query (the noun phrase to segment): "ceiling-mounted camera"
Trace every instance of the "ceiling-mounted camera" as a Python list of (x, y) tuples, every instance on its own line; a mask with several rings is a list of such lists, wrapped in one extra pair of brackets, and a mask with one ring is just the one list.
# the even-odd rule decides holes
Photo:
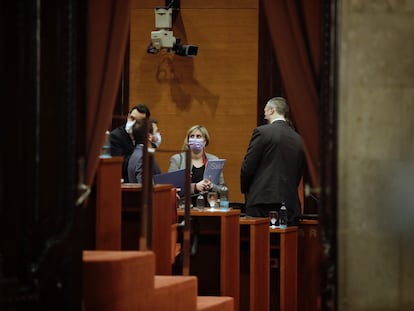
[(181, 56), (196, 56), (198, 52), (198, 47), (193, 45), (185, 45), (181, 43), (179, 38), (174, 37), (172, 29), (172, 21), (173, 7), (166, 7), (164, 8), (155, 8), (155, 26), (157, 30), (151, 31), (151, 41), (148, 47), (147, 52), (153, 54), (157, 53), (163, 49), (174, 53)]

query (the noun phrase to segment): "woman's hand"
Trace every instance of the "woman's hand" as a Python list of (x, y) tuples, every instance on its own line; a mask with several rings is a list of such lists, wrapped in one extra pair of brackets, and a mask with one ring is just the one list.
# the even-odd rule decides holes
[(203, 180), (197, 183), (196, 186), (197, 190), (201, 192), (207, 191), (211, 190), (213, 185), (211, 181), (212, 180), (207, 179), (203, 179)]

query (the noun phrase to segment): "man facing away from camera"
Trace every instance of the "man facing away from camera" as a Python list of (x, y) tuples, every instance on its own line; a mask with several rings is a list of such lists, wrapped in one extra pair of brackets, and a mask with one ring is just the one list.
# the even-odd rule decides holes
[(245, 194), (246, 215), (256, 217), (268, 217), (269, 211), (274, 210), (278, 211), (283, 203), (285, 203), (288, 216), (288, 224), (293, 225), (301, 214), (301, 209), (298, 191), (298, 187), (304, 171), (305, 163), (304, 149), (301, 137), (291, 126), (288, 118), (289, 114), (289, 107), (285, 99), (281, 97), (274, 97), (268, 101), (264, 109), (264, 115), (268, 124), (256, 127), (253, 131), (245, 157), (242, 163), (240, 176), (241, 192)]

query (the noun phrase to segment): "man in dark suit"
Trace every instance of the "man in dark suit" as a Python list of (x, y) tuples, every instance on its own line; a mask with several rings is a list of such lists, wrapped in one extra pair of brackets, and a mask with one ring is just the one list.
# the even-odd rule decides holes
[(260, 126), (254, 129), (245, 157), (242, 163), (240, 176), (241, 192), (245, 194), (246, 215), (256, 217), (268, 217), (269, 210), (278, 210), (284, 201), (288, 214), (288, 224), (294, 224), (297, 217), (301, 215), (301, 207), (297, 189), (304, 171), (305, 163), (305, 158), (302, 140), (298, 133), (291, 127), (288, 119), (289, 107), (285, 99), (281, 97), (276, 97), (269, 100), (264, 109), (264, 114), (268, 124)]
[(127, 121), (124, 125), (114, 129), (110, 134), (110, 138), (111, 156), (123, 156), (124, 158), (122, 169), (122, 177), (124, 182), (128, 182), (128, 163), (129, 159), (135, 148), (135, 144), (133, 140), (132, 133), (132, 127), (136, 120), (150, 118), (150, 111), (148, 107), (144, 104), (140, 104), (133, 107), (128, 114)]
[[(145, 139), (148, 139), (148, 150), (152, 149), (152, 154), (156, 148), (160, 146), (161, 142), (161, 136), (159, 132), (157, 124), (157, 120), (153, 119), (149, 120), (150, 124), (148, 133), (146, 133), (146, 125), (144, 120), (137, 119), (132, 128), (132, 135), (135, 142), (135, 147), (133, 152), (129, 158), (128, 165), (128, 183), (142, 183), (143, 179), (143, 167), (144, 143)], [(155, 158), (153, 158), (153, 175), (161, 174), (160, 168)]]

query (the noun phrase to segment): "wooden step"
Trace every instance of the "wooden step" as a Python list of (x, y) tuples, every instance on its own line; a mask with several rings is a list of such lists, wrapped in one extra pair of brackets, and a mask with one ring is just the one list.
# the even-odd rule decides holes
[(154, 293), (148, 310), (167, 311), (195, 311), (197, 304), (197, 278), (194, 276), (155, 276)]
[(98, 310), (103, 311), (125, 311), (129, 310), (154, 311), (234, 311), (234, 299), (230, 297), (197, 296), (197, 276), (155, 276), (155, 256), (153, 252), (131, 251), (83, 251), (83, 310), (88, 311)]
[(232, 297), (227, 297), (223, 296), (219, 297), (213, 296), (198, 296), (197, 299), (197, 311), (234, 311), (234, 298)]
[(85, 310), (98, 310), (102, 311), (111, 310), (142, 310), (147, 305), (154, 289), (155, 257), (153, 252), (131, 251), (83, 251), (83, 301)]

